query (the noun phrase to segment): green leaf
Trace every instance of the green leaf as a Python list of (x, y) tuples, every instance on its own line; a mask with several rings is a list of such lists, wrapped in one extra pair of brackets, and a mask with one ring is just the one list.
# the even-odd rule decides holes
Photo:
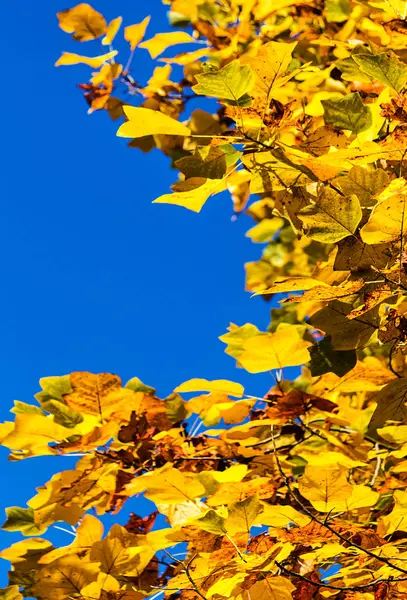
[(231, 536), (241, 532), (250, 533), (250, 529), (258, 516), (262, 511), (262, 507), (258, 499), (257, 495), (253, 495), (239, 502), (229, 505), (228, 510), (228, 517), (225, 523), (226, 529)]
[(221, 179), (226, 173), (227, 169), (235, 164), (242, 154), (241, 152), (235, 150), (233, 146), (226, 144), (222, 146), (205, 146), (197, 147), (193, 155), (184, 157), (175, 162), (175, 166), (185, 175), (186, 179), (194, 177), (199, 177), (211, 179)]
[(153, 387), (143, 384), (139, 378), (135, 377), (134, 377), (127, 382), (124, 387), (132, 390), (135, 392), (142, 392), (148, 395), (152, 395), (153, 397), (156, 393), (156, 391)]
[(332, 372), (341, 377), (355, 367), (357, 360), (356, 350), (338, 351), (332, 347), (331, 338), (329, 335), (322, 340), (313, 345), (310, 349), (311, 360), (310, 365), (311, 375), (314, 377), (320, 376), (328, 372)]
[(225, 519), (218, 514), (215, 510), (211, 509), (206, 514), (201, 517), (194, 519), (194, 523), (203, 530), (212, 533), (216, 535), (224, 535), (226, 532)]
[(41, 378), (39, 382), (43, 392), (36, 393), (35, 397), (40, 404), (52, 399), (58, 400), (64, 402), (64, 395), (72, 393), (72, 388), (70, 382), (70, 378), (69, 374), (64, 376), (56, 376)]
[(185, 403), (180, 395), (176, 393), (173, 393), (164, 400), (166, 407), (167, 415), (171, 422), (176, 423), (184, 420), (187, 416), (187, 411), (185, 407)]
[(332, 243), (337, 242), (354, 233), (362, 217), (362, 212), (359, 201), (356, 195), (346, 196), (342, 196), (330, 188), (325, 187), (318, 197), (310, 205), (303, 208), (298, 212), (298, 217), (303, 223), (305, 234), (309, 237), (320, 242), (327, 243)]
[(58, 401), (54, 400), (50, 400), (43, 403), (42, 406), (46, 411), (54, 415), (54, 422), (55, 422), (67, 428), (73, 428), (84, 420), (83, 415), (73, 410), (66, 405)]
[(43, 416), (44, 412), (40, 407), (16, 400), (15, 402), (14, 400), (14, 407), (9, 411), (15, 414), (27, 413), (32, 414), (39, 414)]
[(326, 20), (329, 22), (340, 23), (347, 20), (352, 11), (352, 6), (350, 0), (326, 0), (325, 4), (325, 8)]
[(336, 128), (349, 130), (357, 134), (369, 128), (372, 124), (372, 116), (370, 108), (364, 105), (358, 93), (353, 93), (341, 98), (335, 98), (321, 101), (324, 109), (324, 119), (327, 124), (331, 124)]
[(47, 527), (38, 528), (34, 520), (34, 510), (31, 508), (10, 507), (6, 509), (6, 519), (1, 528), (7, 531), (19, 531), (26, 536), (34, 536), (39, 535), (46, 531)]
[(195, 93), (226, 100), (237, 101), (250, 92), (254, 84), (254, 74), (252, 70), (248, 65), (242, 66), (238, 60), (234, 60), (221, 69), (214, 71), (198, 74), (196, 76), (198, 83), (192, 87)]
[(352, 54), (353, 59), (363, 72), (380, 81), (393, 89), (398, 93), (404, 88), (407, 83), (407, 65), (398, 58), (395, 53), (390, 50), (386, 50), (380, 53), (376, 52), (372, 53), (371, 52)]

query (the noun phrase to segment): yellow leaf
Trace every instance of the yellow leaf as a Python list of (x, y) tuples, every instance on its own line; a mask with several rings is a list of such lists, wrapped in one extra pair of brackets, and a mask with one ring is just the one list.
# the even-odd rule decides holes
[(125, 40), (129, 42), (132, 50), (134, 50), (140, 42), (144, 37), (146, 29), (150, 21), (151, 16), (147, 16), (143, 21), (137, 24), (131, 25), (126, 27), (124, 31), (124, 36)]
[(13, 565), (24, 562), (27, 569), (35, 568), (38, 560), (44, 555), (52, 550), (53, 548), (52, 544), (47, 540), (40, 538), (29, 538), (16, 543), (0, 552), (0, 557), (11, 562)]
[(276, 280), (273, 285), (265, 290), (260, 291), (253, 294), (253, 296), (269, 294), (280, 293), (284, 293), (294, 291), (302, 291), (311, 289), (318, 286), (325, 286), (330, 287), (325, 282), (308, 277), (291, 277), (280, 280)]
[(199, 516), (203, 511), (204, 505), (199, 500), (189, 501), (190, 500), (176, 504), (157, 504), (157, 508), (159, 512), (165, 515), (168, 522), (170, 523), (171, 527), (175, 527), (179, 525), (183, 525), (190, 519)]
[(73, 53), (67, 52), (63, 52), (62, 56), (58, 60), (55, 64), (55, 66), (66, 66), (78, 64), (82, 63), (96, 69), (102, 66), (106, 62), (116, 56), (118, 52), (116, 51), (112, 51), (106, 54), (94, 57), (89, 57), (83, 56)]
[(292, 54), (298, 42), (286, 43), (271, 41), (261, 46), (257, 54), (253, 56), (245, 55), (240, 61), (242, 65), (249, 65), (255, 73), (256, 77), (255, 84), (252, 93), (257, 96), (268, 96), (273, 88), (281, 86), (294, 76), (296, 72), (291, 72), (288, 76), (284, 77), (292, 58)]
[(100, 568), (97, 564), (87, 562), (74, 555), (60, 558), (48, 567), (45, 567), (39, 570), (36, 575), (35, 584), (32, 589), (32, 594), (41, 598), (51, 598), (54, 600), (65, 600), (80, 595), (81, 590), (92, 582), (97, 580)]
[(276, 576), (267, 576), (253, 585), (243, 592), (242, 596), (243, 600), (292, 600), (292, 592), (297, 588), (286, 578), (278, 575)]
[(304, 515), (289, 505), (277, 506), (279, 505), (272, 505), (265, 503), (261, 503), (263, 510), (260, 515), (256, 518), (255, 523), (258, 525), (264, 525), (278, 528), (281, 527), (285, 527), (291, 523), (295, 524), (298, 527), (302, 527), (306, 525), (310, 522), (310, 518), (306, 515)]
[(359, 485), (353, 485), (348, 482), (346, 469), (336, 468), (326, 468), (307, 465), (304, 474), (299, 480), (299, 490), (302, 496), (311, 502), (315, 509), (321, 512), (328, 512), (333, 511), (338, 512), (355, 510), (359, 508), (371, 507), (375, 504), (379, 498), (379, 494), (367, 486)]
[(95, 86), (102, 85), (108, 89), (112, 89), (113, 85), (113, 80), (117, 78), (120, 74), (122, 70), (122, 65), (116, 63), (110, 64), (111, 63), (102, 65), (100, 70), (92, 74), (91, 83)]
[(254, 401), (245, 401), (247, 400), (235, 401), (229, 400), (227, 396), (221, 392), (213, 392), (208, 394), (197, 396), (186, 403), (187, 410), (192, 413), (199, 414), (203, 420), (203, 423), (207, 426), (216, 425), (222, 418), (227, 423), (238, 423), (244, 420), (250, 411)]
[(150, 561), (154, 554), (154, 549), (146, 545), (141, 545), (137, 537), (118, 524), (114, 524), (108, 534), (103, 540), (94, 542), (90, 554), (90, 561), (100, 564), (100, 569), (105, 573), (115, 576), (126, 575), (126, 576), (139, 575)]
[(387, 188), (380, 194), (376, 197), (377, 203), (372, 212), (368, 221), (362, 228), (360, 233), (363, 241), (368, 244), (375, 244), (389, 242), (398, 239), (407, 232), (407, 216), (406, 212), (407, 194), (407, 185), (404, 178), (399, 178), (393, 180)]
[(72, 435), (72, 429), (64, 427), (54, 422), (51, 417), (37, 414), (24, 413), (16, 414), (14, 429), (1, 441), (2, 445), (12, 450), (24, 450), (36, 455), (45, 454), (53, 454), (57, 452), (48, 445), (53, 442), (60, 442), (68, 438)]
[(102, 45), (111, 45), (118, 31), (119, 30), (123, 20), (121, 16), (119, 16), (111, 21), (108, 26), (107, 29), (105, 37), (102, 40)]
[(228, 506), (228, 517), (225, 522), (226, 529), (229, 534), (233, 536), (239, 533), (245, 533), (250, 534), (250, 530), (256, 519), (256, 518), (261, 510), (261, 505), (256, 495), (252, 495), (241, 501), (232, 504)]
[(136, 138), (151, 135), (161, 134), (172, 135), (189, 136), (191, 133), (188, 127), (161, 112), (146, 108), (127, 106), (123, 106), (124, 112), (128, 120), (120, 126), (116, 135), (120, 137), (129, 138)]
[(351, 553), (353, 550), (353, 548), (348, 548), (344, 547), (341, 543), (337, 542), (327, 543), (320, 548), (314, 551), (302, 554), (302, 558), (306, 560), (317, 561), (325, 561), (328, 559), (338, 556), (343, 553)]
[(154, 94), (158, 93), (164, 95), (165, 95), (165, 88), (168, 86), (174, 86), (175, 84), (170, 80), (170, 76), (172, 69), (171, 65), (166, 65), (162, 67), (157, 67), (154, 69), (152, 77), (148, 80), (146, 88), (143, 88), (143, 94)]
[(243, 352), (238, 357), (238, 361), (249, 373), (258, 373), (274, 369), (278, 369), (305, 364), (310, 360), (308, 348), (313, 344), (302, 339), (297, 329), (290, 327), (278, 330), (274, 333), (266, 334), (255, 336), (246, 340), (243, 345)]
[(147, 498), (159, 504), (176, 504), (187, 501), (191, 501), (198, 497), (203, 497), (205, 494), (205, 489), (194, 474), (183, 473), (176, 469), (170, 464), (168, 464), (152, 473), (149, 473), (135, 479), (125, 487), (125, 491), (126, 495), (131, 496), (144, 491)]
[(192, 379), (183, 383), (174, 389), (174, 392), (184, 393), (200, 391), (211, 392), (218, 392), (241, 398), (244, 392), (244, 387), (240, 384), (225, 380), (215, 380), (209, 381), (205, 379)]
[(96, 374), (85, 372), (75, 372), (70, 374), (70, 381), (73, 392), (64, 396), (65, 403), (72, 409), (85, 414), (98, 415), (102, 418), (105, 418), (113, 413), (118, 413), (124, 410), (129, 413), (137, 407), (140, 397), (144, 397), (144, 393), (137, 393), (130, 389), (122, 387), (121, 381), (119, 377), (115, 375), (107, 373)]
[(82, 42), (95, 39), (105, 33), (107, 28), (107, 24), (102, 14), (97, 11), (87, 3), (81, 3), (72, 8), (57, 13), (60, 28), (67, 33), (73, 33), (73, 39)]
[(49, 564), (62, 557), (71, 554), (80, 553), (91, 549), (93, 543), (99, 541), (103, 534), (103, 525), (97, 518), (91, 515), (85, 515), (76, 531), (76, 537), (73, 543), (68, 546), (56, 549), (46, 554), (39, 559), (39, 564)]
[(246, 237), (248, 237), (254, 242), (259, 243), (263, 243), (272, 240), (277, 231), (282, 228), (284, 224), (284, 220), (280, 217), (276, 217), (272, 218), (268, 218), (264, 219), (259, 223), (246, 232)]
[(171, 194), (165, 194), (154, 200), (154, 203), (161, 203), (178, 205), (194, 212), (199, 213), (205, 203), (211, 195), (219, 193), (225, 189), (225, 179), (209, 179), (197, 177), (193, 177), (182, 183), (185, 183), (184, 189), (187, 188), (185, 191), (175, 192)]
[(174, 64), (183, 66), (196, 61), (203, 57), (208, 56), (210, 52), (210, 48), (203, 48), (190, 52), (185, 52), (178, 55), (172, 58), (160, 58), (159, 61), (165, 62), (170, 64)]
[(407, 492), (402, 490), (395, 490), (394, 495), (394, 506), (391, 512), (387, 515), (379, 519), (378, 526), (378, 533), (382, 536), (387, 536), (397, 531), (407, 531)]
[(222, 472), (213, 472), (213, 476), (218, 482), (222, 483), (241, 482), (248, 473), (248, 469), (247, 465), (233, 465)]
[(299, 455), (306, 460), (308, 464), (317, 467), (334, 467), (343, 466), (348, 468), (361, 467), (365, 466), (365, 462), (354, 460), (340, 452), (325, 451), (322, 453), (318, 452), (310, 452), (305, 450), (299, 452)]
[(206, 598), (211, 598), (214, 596), (220, 596), (229, 598), (233, 592), (234, 588), (246, 578), (246, 573), (238, 573), (230, 577), (226, 575), (220, 578), (212, 585), (210, 587), (206, 593)]
[(187, 33), (182, 31), (176, 31), (178, 32), (161, 33), (157, 34), (152, 38), (140, 44), (140, 47), (148, 50), (152, 58), (155, 58), (164, 52), (168, 47), (183, 43), (192, 43), (197, 41)]
[(257, 494), (260, 499), (264, 499), (272, 497), (275, 493), (275, 487), (270, 481), (270, 477), (259, 477), (246, 481), (229, 481), (220, 483), (219, 488), (208, 499), (206, 503), (210, 506), (218, 506), (242, 501), (250, 496)]
[(0, 600), (23, 600), (23, 596), (19, 591), (19, 585), (11, 585), (4, 589), (0, 589)]

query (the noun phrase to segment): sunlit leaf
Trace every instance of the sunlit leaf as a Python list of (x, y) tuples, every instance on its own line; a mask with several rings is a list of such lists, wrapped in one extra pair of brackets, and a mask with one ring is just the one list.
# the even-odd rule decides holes
[(347, 478), (347, 474), (345, 470), (332, 468), (324, 469), (320, 467), (307, 466), (304, 474), (299, 481), (299, 490), (302, 495), (311, 502), (314, 508), (320, 512), (341, 511), (348, 511), (373, 506), (379, 498), (379, 494), (366, 486), (353, 485), (348, 482)]
[[(169, 47), (175, 45), (186, 43), (192, 43), (197, 41), (187, 33), (182, 31), (178, 32), (158, 33), (152, 38), (141, 43), (140, 47), (148, 50), (152, 58), (156, 58), (161, 54)], [(148, 21), (146, 25), (147, 27)]]
[(128, 138), (136, 138), (148, 135), (162, 134), (188, 136), (191, 134), (190, 129), (178, 121), (158, 111), (140, 107), (124, 106), (123, 109), (127, 119), (125, 123), (121, 125), (117, 132), (117, 136)]
[(58, 60), (55, 64), (55, 66), (66, 66), (80, 64), (85, 64), (91, 67), (96, 69), (100, 67), (105, 63), (110, 60), (117, 55), (118, 51), (112, 51), (106, 54), (94, 57), (89, 57), (76, 54), (68, 52), (63, 52), (62, 56)]
[(238, 397), (242, 396), (244, 392), (244, 387), (240, 384), (225, 380), (216, 380), (210, 381), (203, 379), (191, 379), (176, 387), (174, 391), (180, 393), (201, 391), (210, 392), (218, 392)]
[(254, 73), (249, 65), (242, 66), (236, 59), (221, 69), (204, 73), (198, 74), (196, 78), (198, 82), (193, 88), (195, 93), (215, 97), (226, 100), (237, 101), (250, 92), (254, 84)]
[(110, 21), (110, 22), (107, 27), (106, 34), (105, 36), (102, 40), (102, 45), (111, 45), (115, 38), (121, 26), (123, 20), (120, 16)]
[(150, 21), (150, 16), (147, 16), (143, 21), (137, 24), (126, 26), (124, 32), (124, 36), (126, 40), (130, 43), (131, 50), (135, 49), (143, 39), (148, 25)]
[(195, 177), (183, 182), (181, 191), (175, 191), (171, 194), (165, 194), (155, 199), (154, 203), (174, 204), (188, 209), (194, 212), (200, 212), (205, 203), (209, 197), (222, 191), (225, 189), (225, 180), (209, 179)]

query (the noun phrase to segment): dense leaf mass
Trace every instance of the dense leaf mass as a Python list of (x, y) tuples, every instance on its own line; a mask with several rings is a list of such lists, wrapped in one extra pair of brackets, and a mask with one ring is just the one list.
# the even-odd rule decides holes
[[(307, 0), (297, 3), (284, 0), (165, 0), (174, 30), (148, 38), (149, 16), (137, 24), (122, 24), (121, 16), (109, 20), (86, 2), (58, 13), (60, 29), (72, 35), (72, 52), (64, 52), (56, 65), (83, 63), (93, 69), (89, 81), (79, 84), (91, 112), (102, 110), (119, 123), (118, 134), (143, 153), (157, 148), (170, 158), (179, 179), (155, 201), (177, 205), (198, 212), (225, 190), (231, 194), (234, 213), (246, 212), (255, 222), (246, 235), (255, 243), (266, 244), (258, 261), (246, 263), (246, 290), (268, 299), (282, 293), (280, 308), (274, 308), (268, 332), (250, 323), (234, 324), (220, 336), (228, 354), (250, 374), (273, 370), (277, 384), (260, 399), (232, 381), (193, 379), (180, 384), (167, 399), (158, 398), (154, 389), (135, 378), (124, 384), (117, 375), (84, 373), (42, 378), (36, 404), (14, 403), (15, 420), (0, 425), (0, 440), (14, 461), (48, 455), (81, 455), (74, 469), (57, 473), (22, 507), (9, 507), (3, 528), (26, 536), (0, 554), (11, 563), (8, 587), (0, 593), (5, 600), (34, 597), (40, 600), (141, 600), (147, 597), (174, 600), (389, 600), (407, 598), (407, 253), (404, 247), (407, 235), (407, 95), (407, 0)], [(126, 526), (115, 525), (105, 534), (99, 517), (122, 510), (128, 499), (142, 495), (156, 505), (151, 515), (131, 514)], [(59, 521), (72, 528), (75, 540), (68, 547), (56, 548), (42, 535)], [(148, 82), (140, 82), (132, 57), (157, 61)], [(80, 43), (94, 40), (107, 48), (85, 57), (75, 52)], [(285, 367), (303, 367), (300, 377), (286, 381)], [(213, 113), (199, 107), (199, 97), (210, 99), (203, 106), (214, 106)]]

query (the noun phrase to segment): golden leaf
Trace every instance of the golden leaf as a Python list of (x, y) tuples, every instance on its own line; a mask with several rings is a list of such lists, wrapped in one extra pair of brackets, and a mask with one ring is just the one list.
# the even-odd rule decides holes
[(105, 33), (107, 29), (107, 24), (102, 14), (97, 11), (86, 3), (80, 3), (74, 7), (57, 13), (60, 28), (67, 33), (73, 33), (73, 39), (83, 42), (97, 38)]
[(174, 392), (183, 393), (200, 391), (211, 392), (216, 392), (239, 397), (243, 395), (244, 391), (244, 387), (240, 384), (225, 380), (216, 380), (210, 381), (203, 379), (191, 379), (181, 384), (174, 389)]
[(333, 511), (338, 512), (355, 510), (359, 508), (370, 507), (374, 505), (379, 498), (379, 494), (367, 486), (350, 484), (347, 479), (347, 474), (346, 470), (339, 468), (328, 468), (316, 467), (307, 465), (304, 474), (299, 480), (299, 490), (302, 495), (311, 502), (315, 509), (321, 512), (328, 512)]
[(36, 582), (33, 588), (33, 594), (39, 597), (52, 598), (56, 600), (68, 600), (71, 598), (92, 582), (97, 580), (100, 570), (97, 564), (84, 561), (74, 554), (69, 556), (62, 557), (50, 565), (39, 570)]
[(107, 28), (105, 37), (102, 40), (102, 45), (111, 45), (113, 41), (119, 30), (123, 20), (121, 16), (119, 16), (111, 21), (108, 25)]
[(140, 44), (140, 47), (148, 50), (152, 58), (155, 58), (164, 52), (168, 47), (179, 44), (196, 42), (196, 40), (187, 33), (182, 31), (177, 32), (159, 33), (152, 38)]
[(91, 515), (85, 515), (76, 531), (76, 537), (73, 543), (68, 546), (53, 550), (39, 558), (39, 564), (49, 564), (62, 557), (73, 554), (82, 553), (90, 550), (94, 542), (96, 542), (100, 540), (103, 534), (103, 525), (97, 518)]
[(165, 194), (155, 199), (152, 203), (161, 203), (178, 205), (194, 212), (199, 213), (210, 196), (219, 193), (225, 189), (225, 179), (209, 179), (198, 177), (193, 177), (181, 183), (182, 190), (173, 192), (172, 194)]
[(135, 407), (139, 401), (139, 395), (131, 390), (122, 387), (121, 381), (119, 377), (108, 373), (96, 374), (85, 372), (77, 372), (70, 375), (70, 381), (73, 392), (64, 396), (65, 403), (72, 409), (85, 414), (98, 415), (102, 418), (106, 418), (113, 413), (124, 410), (129, 414)]
[(112, 51), (106, 54), (94, 57), (88, 57), (68, 52), (63, 52), (62, 56), (58, 60), (55, 64), (55, 66), (68, 66), (82, 63), (96, 69), (100, 67), (105, 63), (110, 60), (117, 55), (118, 51)]
[(132, 25), (125, 27), (124, 34), (125, 40), (129, 42), (132, 52), (144, 38), (145, 32), (150, 21), (151, 17), (147, 16), (143, 21), (137, 24)]
[(147, 108), (127, 106), (123, 106), (123, 110), (128, 120), (123, 124), (119, 128), (116, 135), (120, 137), (131, 138), (136, 138), (151, 135), (161, 134), (172, 135), (189, 136), (191, 133), (188, 127), (159, 111), (152, 110)]

